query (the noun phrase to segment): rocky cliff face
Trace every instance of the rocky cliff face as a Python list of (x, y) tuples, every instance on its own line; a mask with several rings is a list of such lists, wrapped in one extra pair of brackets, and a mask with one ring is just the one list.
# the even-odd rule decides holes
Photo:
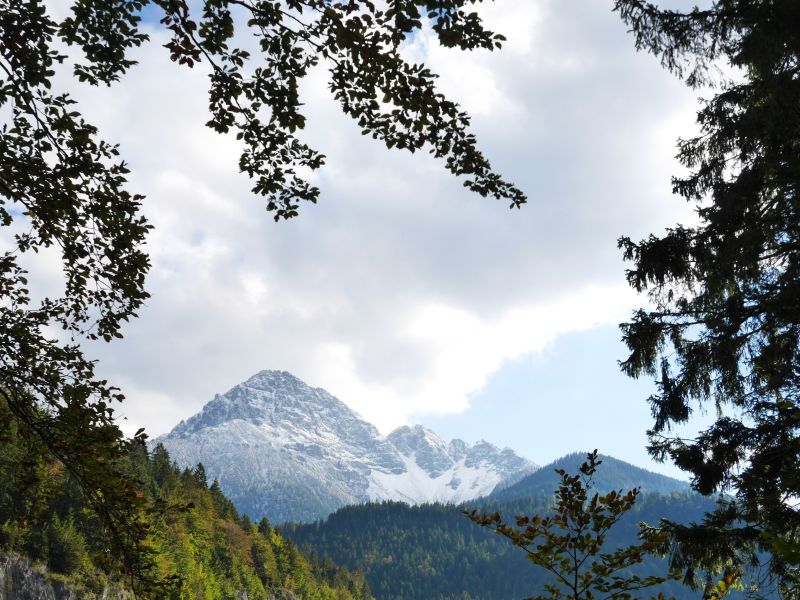
[(484, 441), (472, 446), (460, 440), (445, 441), (423, 426), (401, 427), (385, 437), (374, 427), (325, 390), (310, 387), (289, 373), (265, 370), (208, 403), (201, 412), (176, 426), (169, 434), (158, 439), (181, 466), (193, 466), (202, 461), (209, 479), (217, 478), (225, 492), (242, 511), (257, 519), (264, 515), (274, 522), (317, 520), (344, 505), (374, 500), (401, 500), (412, 503), (437, 501), (460, 502), (490, 493), (494, 489), (533, 471), (536, 465), (507, 449), (502, 450)]
[[(0, 555), (0, 600), (135, 600), (135, 596), (129, 592), (113, 588), (108, 588), (97, 594), (74, 588), (68, 584), (54, 577), (39, 565), (35, 565), (27, 558), (17, 555)], [(289, 592), (273, 591), (267, 600), (299, 600), (296, 596)], [(235, 594), (235, 600), (248, 600), (247, 592), (241, 591)]]
[(41, 566), (32, 564), (29, 559), (16, 555), (0, 555), (0, 600), (134, 600), (133, 595), (127, 592), (114, 589), (106, 589), (99, 595), (79, 590), (55, 578), (44, 570)]
[(60, 582), (54, 582), (43, 572), (35, 568), (27, 559), (14, 555), (0, 557), (0, 600), (80, 600), (75, 592), (65, 586)]

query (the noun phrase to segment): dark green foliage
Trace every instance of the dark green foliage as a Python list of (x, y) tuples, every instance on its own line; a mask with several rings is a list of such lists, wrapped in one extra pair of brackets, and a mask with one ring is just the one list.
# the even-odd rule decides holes
[(204, 488), (208, 487), (207, 477), (203, 463), (198, 463), (192, 472), (190, 470), (190, 476), (194, 481), (196, 485)]
[[(673, 192), (696, 205), (699, 223), (691, 227), (680, 225), (636, 243), (627, 237), (618, 241), (626, 259), (633, 262), (627, 281), (639, 292), (647, 291), (654, 308), (637, 312), (621, 329), (631, 353), (621, 366), (632, 377), (648, 375), (656, 379), (659, 391), (650, 398), (654, 420), (650, 436), (650, 452), (659, 459), (668, 458), (693, 475), (693, 486), (704, 495), (726, 490), (736, 495), (698, 528), (681, 528), (665, 522), (662, 529), (672, 534), (675, 563), (691, 573), (694, 566), (740, 568), (768, 553), (770, 571), (787, 598), (800, 594), (800, 513), (796, 500), (800, 492), (800, 160), (800, 4), (795, 0), (715, 0), (708, 9), (682, 13), (663, 10), (640, 0), (617, 0), (616, 8), (635, 35), (637, 47), (658, 55), (665, 66), (686, 77), (690, 85), (717, 80), (715, 94), (698, 112), (699, 135), (679, 142), (679, 159), (689, 174), (673, 179)], [(682, 439), (670, 433), (672, 425), (686, 422), (695, 409), (709, 405), (720, 413), (715, 423), (692, 439)], [(734, 79), (711, 75), (714, 59), (739, 69)]]
[[(571, 475), (561, 468), (556, 470), (560, 480), (555, 496), (555, 505), (545, 515), (515, 516), (514, 525), (508, 525), (498, 512), (488, 514), (473, 510), (466, 514), (472, 521), (509, 539), (514, 546), (523, 550), (530, 562), (554, 576), (552, 581), (544, 584), (544, 595), (529, 596), (526, 600), (569, 599), (573, 600), (602, 598), (632, 600), (634, 592), (664, 583), (669, 577), (649, 575), (643, 577), (629, 571), (633, 566), (641, 565), (646, 557), (660, 551), (655, 542), (647, 541), (611, 549), (606, 544), (612, 529), (633, 507), (640, 492), (637, 487), (629, 491), (611, 491), (603, 495), (593, 491), (595, 473), (602, 462), (595, 451), (588, 454), (577, 475)], [(664, 600), (661, 592), (658, 599)]]
[(372, 591), (379, 600), (432, 600), (461, 597), (482, 600), (521, 597), (522, 591), (514, 589), (519, 582), (508, 576), (512, 569), (524, 568), (524, 560), (513, 555), (488, 532), (475, 527), (455, 507), (437, 504), (412, 507), (396, 502), (347, 507), (336, 511), (323, 522), (312, 525), (288, 525), (284, 527), (285, 534), (302, 547), (350, 568), (363, 570)]
[[(284, 533), (301, 547), (353, 569), (362, 571), (377, 600), (508, 600), (523, 598), (550, 581), (545, 574), (532, 569), (526, 557), (505, 540), (485, 529), (477, 527), (462, 514), (462, 508), (499, 512), (504, 519), (512, 520), (516, 514), (545, 514), (552, 506), (552, 496), (540, 496), (462, 507), (437, 504), (412, 507), (395, 502), (346, 507), (332, 514), (323, 522), (308, 525), (290, 524), (283, 528)], [(610, 548), (637, 543), (640, 521), (655, 523), (664, 516), (682, 524), (697, 519), (714, 506), (713, 502), (696, 495), (674, 493), (668, 496), (642, 494), (630, 512), (609, 532), (608, 543)], [(645, 557), (643, 564), (631, 571), (642, 576), (667, 573), (667, 563), (654, 557)], [(695, 597), (690, 591), (677, 582), (663, 584), (664, 592), (680, 598)]]
[[(407, 1), (390, 2), (385, 8), (368, 2), (298, 0), (284, 4), (263, 0), (207, 0), (194, 20), (185, 0), (151, 0), (165, 12), (162, 22), (174, 35), (167, 45), (173, 60), (190, 67), (202, 60), (212, 69), (209, 102), (211, 118), (206, 125), (221, 133), (232, 131), (246, 144), (238, 166), (254, 180), (253, 192), (267, 198), (267, 209), (276, 212), (276, 219), (296, 216), (300, 200), (316, 202), (320, 191), (298, 175), (300, 168), (319, 169), (325, 157), (298, 140), (295, 132), (305, 126), (298, 86), (309, 69), (322, 62), (331, 74), (330, 90), (345, 112), (355, 120), (363, 133), (384, 141), (385, 145), (415, 151), (427, 147), (453, 174), (470, 176), (464, 185), (483, 196), (509, 199), (514, 207), (526, 202), (522, 192), (493, 173), (487, 160), (476, 149), (474, 137), (467, 132), (469, 117), (454, 103), (445, 99), (434, 87), (435, 75), (422, 65), (411, 65), (401, 58), (398, 46), (427, 20), (431, 20), (442, 44), (449, 47), (495, 49), (504, 38), (484, 29), (478, 16), (464, 8), (475, 0), (451, 0), (431, 2)], [(244, 12), (248, 28), (260, 38), (260, 52), (256, 55), (235, 46), (237, 30), (244, 25), (233, 17), (233, 10)]]
[(47, 564), (48, 568), (54, 572), (68, 575), (76, 573), (82, 567), (86, 557), (86, 550), (83, 536), (78, 532), (71, 521), (62, 522), (55, 514), (46, 526), (44, 538), (46, 546)]

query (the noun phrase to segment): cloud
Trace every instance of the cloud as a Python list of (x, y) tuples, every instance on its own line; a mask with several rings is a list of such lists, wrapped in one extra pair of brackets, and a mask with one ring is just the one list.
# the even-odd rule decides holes
[(262, 368), (286, 369), (338, 396), (385, 430), (401, 424), (412, 414), (459, 412), (505, 362), (543, 349), (560, 335), (619, 321), (637, 301), (625, 287), (616, 239), (621, 234), (644, 235), (686, 217), (685, 207), (668, 195), (668, 176), (675, 170), (673, 137), (692, 129), (694, 97), (649, 57), (637, 53), (609, 3), (506, 0), (482, 7), (491, 25), (509, 38), (503, 51), (463, 53), (439, 48), (428, 33), (421, 33), (405, 51), (442, 74), (441, 88), (471, 111), (476, 134), (493, 166), (528, 192), (531, 202), (519, 212), (471, 194), (432, 157), (392, 152), (360, 134), (329, 97), (324, 70), (316, 70), (303, 85), (309, 122), (304, 137), (328, 156), (327, 166), (316, 175), (323, 194), (318, 206), (302, 206), (300, 218), (276, 225), (237, 170), (237, 141), (206, 129), (205, 73), (170, 64), (160, 33), (136, 54), (140, 64), (112, 89), (77, 89), (81, 109), (108, 139), (118, 142), (132, 169), (131, 189), (147, 195), (143, 209), (155, 227), (147, 243), (154, 264), (147, 285), (152, 297), (121, 341), (91, 347), (103, 374), (126, 391), (127, 430), (144, 425), (152, 435), (163, 433), (209, 400)]

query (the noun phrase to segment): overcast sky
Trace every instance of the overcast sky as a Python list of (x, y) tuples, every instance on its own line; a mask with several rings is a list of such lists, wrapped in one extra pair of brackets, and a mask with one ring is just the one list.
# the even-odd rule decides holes
[(145, 194), (144, 211), (155, 228), (147, 243), (153, 266), (147, 284), (152, 297), (120, 341), (89, 349), (100, 361), (99, 372), (125, 391), (126, 432), (144, 426), (152, 436), (165, 433), (212, 398), (262, 369), (284, 369), (338, 397), (386, 433), (398, 425), (422, 422), (449, 438), (482, 439), (511, 447), (541, 464), (573, 450), (594, 449), (674, 475), (675, 469), (650, 463), (645, 450), (651, 383), (630, 381), (618, 372), (617, 360), (626, 357), (616, 326), (641, 302), (626, 286), (617, 239), (621, 234), (637, 238), (693, 218), (686, 204), (669, 194), (669, 177), (680, 170), (674, 159), (676, 137), (691, 135), (698, 95), (661, 69), (655, 58), (639, 53), (608, 0), (500, 0), (481, 9), (489, 25), (509, 38), (502, 51), (463, 53), (439, 48), (427, 34), (418, 35), (405, 51), (440, 74), (441, 89), (471, 112), (480, 146), (497, 170), (528, 193), (530, 203), (519, 211), (470, 193), (429, 156), (390, 151), (364, 136), (328, 96), (324, 69), (313, 73), (303, 85), (308, 121), (304, 138), (327, 155), (327, 164), (315, 177), (323, 193), (319, 205), (302, 206), (300, 218), (276, 225), (237, 168), (238, 144), (206, 129), (206, 80), (201, 69), (189, 70), (169, 63), (162, 32), (152, 31), (153, 42), (134, 54), (140, 63), (113, 89), (74, 88), (82, 111), (107, 139), (118, 143), (132, 170), (130, 190)]

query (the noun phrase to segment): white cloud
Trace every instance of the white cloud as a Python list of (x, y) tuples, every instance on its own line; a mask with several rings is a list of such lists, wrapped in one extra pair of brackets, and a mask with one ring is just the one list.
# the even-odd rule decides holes
[(186, 70), (170, 63), (160, 35), (136, 54), (141, 64), (111, 89), (79, 89), (82, 110), (121, 151), (133, 169), (131, 188), (148, 196), (143, 209), (155, 227), (147, 243), (154, 265), (147, 284), (153, 298), (119, 343), (94, 347), (103, 373), (129, 396), (122, 409), (131, 431), (144, 424), (151, 434), (161, 434), (209, 400), (262, 368), (286, 369), (340, 397), (385, 430), (402, 423), (412, 413), (461, 411), (504, 362), (542, 349), (560, 335), (622, 320), (636, 299), (625, 289), (616, 238), (621, 234), (642, 235), (672, 224), (686, 208), (668, 195), (668, 175), (675, 170), (672, 139), (691, 127), (694, 97), (645, 55), (637, 55), (609, 3), (583, 0), (571, 4), (504, 0), (484, 7), (491, 25), (509, 37), (504, 51), (465, 53), (441, 49), (424, 33), (405, 51), (442, 73), (441, 87), (473, 112), (475, 132), (496, 168), (530, 193), (530, 203), (521, 211), (508, 211), (504, 204), (472, 196), (431, 157), (390, 152), (360, 134), (327, 95), (324, 71), (315, 71), (303, 85), (309, 121), (305, 139), (328, 155), (328, 165), (316, 175), (323, 194), (318, 206), (303, 206), (299, 219), (275, 225), (237, 171), (238, 143), (206, 129), (205, 77), (202, 69)]

